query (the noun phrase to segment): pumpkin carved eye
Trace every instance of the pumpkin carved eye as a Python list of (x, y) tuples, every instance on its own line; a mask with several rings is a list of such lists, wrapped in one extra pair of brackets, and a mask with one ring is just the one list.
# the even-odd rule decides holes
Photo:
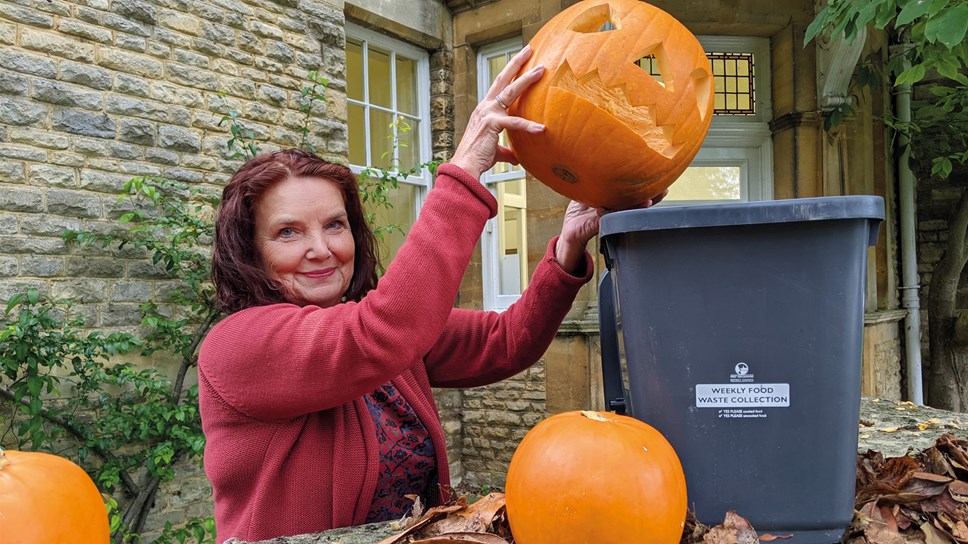
[(697, 39), (668, 13), (638, 0), (584, 0), (559, 13), (537, 33), (531, 43), (534, 53), (522, 73), (538, 63), (546, 67), (546, 76), (526, 92), (509, 108), (509, 113), (545, 124), (546, 130), (540, 134), (510, 132), (508, 136), (519, 161), (527, 171), (559, 193), (592, 206), (619, 209), (634, 207), (665, 190), (683, 172), (700, 148), (711, 123), (713, 103), (713, 80), (709, 61)]

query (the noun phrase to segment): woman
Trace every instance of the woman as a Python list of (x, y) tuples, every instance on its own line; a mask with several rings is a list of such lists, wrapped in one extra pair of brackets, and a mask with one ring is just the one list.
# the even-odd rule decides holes
[(260, 156), (243, 165), (225, 188), (216, 224), (213, 272), (219, 305), (229, 314), (206, 337), (199, 356), (200, 405), (207, 442), (204, 463), (213, 488), (219, 542), (231, 537), (252, 541), (402, 517), (413, 506), (408, 494), (421, 496), (425, 504), (440, 503), (450, 481), (444, 439), (430, 387), (469, 387), (493, 383), (524, 370), (538, 360), (549, 345), (580, 287), (591, 278), (592, 261), (584, 246), (597, 233), (599, 211), (571, 203), (560, 236), (553, 239), (520, 301), (501, 314), (452, 308), (460, 282), (486, 221), (496, 215), (496, 201), (477, 179), (498, 160), (514, 162), (513, 153), (497, 144), (502, 129), (540, 131), (544, 126), (505, 114), (505, 107), (543, 75), (540, 67), (510, 82), (531, 53), (527, 47), (511, 61), (473, 113), (452, 161), (439, 167), (436, 182), (403, 246), (377, 286), (374, 238), (364, 221), (356, 181), (348, 169), (294, 149)]

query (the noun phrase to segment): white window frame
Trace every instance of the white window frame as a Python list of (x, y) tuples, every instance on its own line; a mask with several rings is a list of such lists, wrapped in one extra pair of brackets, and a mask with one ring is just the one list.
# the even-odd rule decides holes
[[(499, 253), (501, 221), (500, 215), (488, 221), (482, 234), (482, 270), (483, 304), (485, 310), (501, 312), (505, 310), (520, 298), (520, 294), (510, 295), (500, 294), (500, 257)], [(485, 96), (490, 87), (491, 76), (487, 58), (521, 49), (524, 45), (519, 37), (490, 44), (480, 49), (477, 56), (477, 68), (478, 98)], [(499, 173), (489, 171), (482, 174), (481, 182), (497, 197), (497, 183), (515, 180), (526, 180), (526, 172), (522, 169)], [(519, 257), (527, 261), (527, 250)]]
[[(418, 164), (428, 163), (432, 157), (430, 106), (430, 63), (427, 51), (401, 41), (352, 23), (347, 22), (345, 28), (347, 38), (363, 41), (363, 61), (364, 95), (363, 101), (354, 100), (347, 97), (347, 103), (362, 106), (366, 114), (364, 118), (366, 133), (364, 137), (368, 165), (349, 165), (352, 172), (358, 175), (367, 167), (378, 168), (378, 165), (372, 164), (374, 160), (370, 146), (369, 129), (369, 109), (378, 109), (390, 113), (395, 113), (397, 109), (395, 87), (390, 110), (369, 103), (369, 88), (367, 66), (367, 50), (370, 43), (391, 52), (391, 59), (398, 53), (416, 61), (417, 71), (416, 78), (419, 127), (412, 133), (420, 145)], [(432, 184), (432, 175), (425, 167), (419, 174), (411, 175), (402, 182), (417, 187), (413, 221), (416, 219)], [(395, 82), (396, 63), (391, 61), (391, 79)]]
[[(722, 36), (697, 36), (706, 52), (753, 53), (755, 61), (755, 115), (750, 116), (728, 115), (714, 115), (705, 141), (690, 166), (736, 166), (740, 168), (740, 202), (766, 200), (773, 199), (773, 162), (772, 139), (769, 123), (772, 118), (770, 55), (769, 38)], [(666, 199), (659, 206), (701, 205), (731, 203), (737, 200), (677, 200)]]

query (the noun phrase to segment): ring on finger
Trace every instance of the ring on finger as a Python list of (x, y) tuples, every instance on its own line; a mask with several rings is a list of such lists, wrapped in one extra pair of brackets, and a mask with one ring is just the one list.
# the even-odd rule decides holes
[(500, 105), (502, 109), (507, 110), (509, 106), (509, 105), (504, 102), (501, 98), (499, 94), (498, 96), (495, 97), (495, 101)]

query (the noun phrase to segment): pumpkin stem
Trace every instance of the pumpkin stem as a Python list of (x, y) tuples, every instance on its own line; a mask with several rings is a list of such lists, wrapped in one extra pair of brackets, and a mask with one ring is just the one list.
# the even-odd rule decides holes
[(582, 410), (581, 413), (586, 418), (598, 421), (601, 421), (605, 422), (610, 420), (605, 417), (599, 412), (586, 410)]

